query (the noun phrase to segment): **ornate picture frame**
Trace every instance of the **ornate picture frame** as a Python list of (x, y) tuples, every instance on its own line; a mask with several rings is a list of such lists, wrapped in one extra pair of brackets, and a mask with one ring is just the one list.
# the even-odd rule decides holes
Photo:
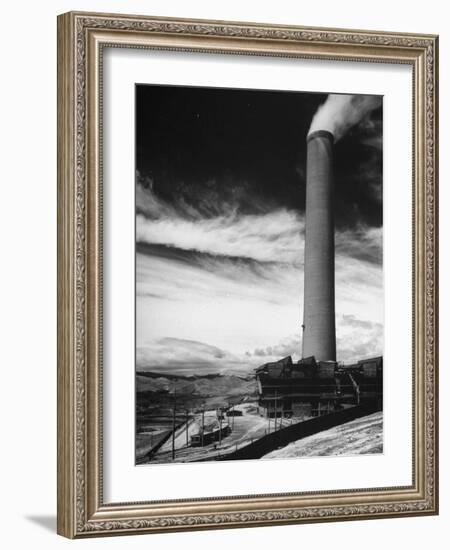
[[(58, 16), (58, 533), (69, 538), (174, 531), (427, 515), (438, 514), (438, 241), (438, 168), (438, 36), (246, 23), (71, 12)], [(145, 502), (105, 502), (103, 468), (103, 225), (102, 221), (103, 195), (102, 115), (103, 53), (106, 48), (136, 48), (148, 51), (156, 50), (272, 57), (400, 64), (411, 66), (413, 82), (412, 129), (412, 263), (413, 267), (412, 358), (412, 485), (354, 489), (329, 490), (167, 500), (154, 500), (151, 493)]]

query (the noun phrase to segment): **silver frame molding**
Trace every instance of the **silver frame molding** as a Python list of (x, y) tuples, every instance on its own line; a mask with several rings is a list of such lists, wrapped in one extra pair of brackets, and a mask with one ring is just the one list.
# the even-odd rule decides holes
[[(58, 16), (58, 533), (71, 538), (94, 536), (222, 528), (438, 514), (438, 274), (438, 191), (437, 186), (438, 36), (244, 23), (71, 12)], [(413, 69), (413, 244), (413, 403), (413, 485), (406, 487), (225, 497), (157, 502), (127, 503), (104, 504), (102, 493), (102, 156), (101, 143), (102, 51), (103, 47), (124, 47), (237, 54), (409, 64)]]

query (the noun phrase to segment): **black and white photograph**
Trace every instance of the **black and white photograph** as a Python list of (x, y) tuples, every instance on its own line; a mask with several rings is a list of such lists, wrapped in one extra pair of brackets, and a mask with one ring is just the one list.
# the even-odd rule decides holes
[(364, 455), (383, 453), (383, 352), (384, 348), (383, 233), (383, 98), (379, 96), (309, 92), (135, 84), (135, 124), (136, 292), (135, 460), (137, 465), (215, 461)]

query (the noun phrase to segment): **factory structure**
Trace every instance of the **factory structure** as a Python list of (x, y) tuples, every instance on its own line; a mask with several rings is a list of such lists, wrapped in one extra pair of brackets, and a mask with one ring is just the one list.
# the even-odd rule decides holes
[(335, 289), (334, 202), (333, 152), (334, 146), (333, 134), (324, 130), (318, 130), (307, 135), (306, 209), (304, 275), (304, 312), (302, 328), (302, 358), (295, 364), (290, 356), (263, 365), (256, 369), (259, 399), (258, 404), (260, 414), (269, 417), (311, 417), (333, 412), (348, 406), (371, 402), (382, 409), (383, 375), (383, 357), (377, 357), (361, 360), (349, 365), (336, 362)]

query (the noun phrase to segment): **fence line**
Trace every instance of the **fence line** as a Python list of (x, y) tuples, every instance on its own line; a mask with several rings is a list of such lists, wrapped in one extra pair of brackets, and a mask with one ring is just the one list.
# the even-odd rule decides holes
[(380, 408), (377, 403), (368, 403), (328, 414), (288, 426), (266, 435), (256, 441), (238, 449), (231, 453), (216, 458), (216, 460), (229, 460), (258, 459), (272, 451), (285, 446), (290, 443), (350, 421), (371, 414), (380, 410)]

